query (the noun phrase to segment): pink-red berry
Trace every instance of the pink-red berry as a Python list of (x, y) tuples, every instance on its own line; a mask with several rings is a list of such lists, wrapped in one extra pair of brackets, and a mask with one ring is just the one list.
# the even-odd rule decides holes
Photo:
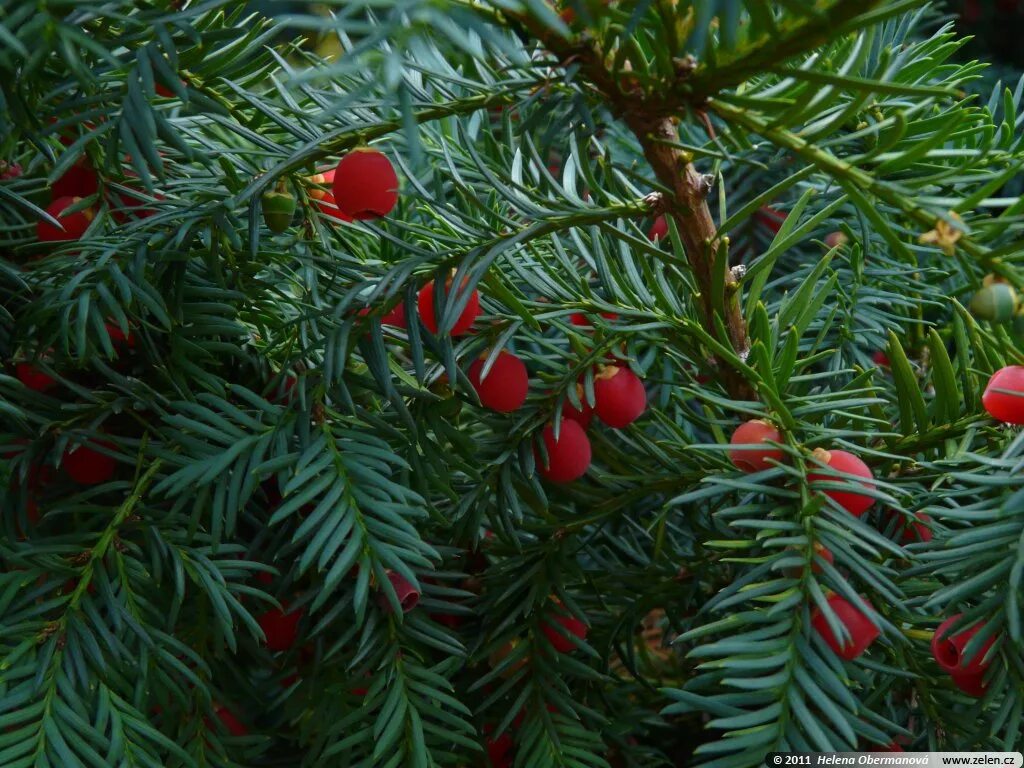
[(736, 467), (745, 472), (756, 472), (771, 468), (776, 463), (782, 463), (785, 453), (770, 443), (782, 443), (782, 437), (778, 429), (766, 421), (756, 419), (747, 421), (736, 428), (730, 440), (730, 445), (734, 447), (729, 452), (729, 458)]
[(961, 618), (963, 614), (956, 614), (939, 625), (932, 638), (931, 645), (932, 654), (939, 666), (948, 673), (966, 677), (983, 675), (990, 663), (985, 657), (994, 644), (997, 637), (991, 636), (981, 648), (968, 658), (964, 655), (968, 644), (984, 625), (980, 623), (955, 633), (950, 632), (954, 624)]
[(994, 373), (989, 380), (982, 398), (984, 409), (995, 419), (1005, 423), (1017, 425), (1024, 424), (1024, 366), (1015, 365), (1002, 368)]
[(365, 148), (354, 150), (343, 156), (336, 167), (332, 190), (335, 203), (341, 212), (357, 220), (375, 219), (388, 214), (396, 205), (398, 197), (398, 178), (391, 161), (382, 153), (375, 149)]
[[(395, 593), (403, 614), (411, 611), (418, 605), (421, 593), (406, 577), (396, 571), (388, 570), (386, 575)], [(391, 604), (383, 594), (380, 598), (382, 607), (386, 610), (391, 610)]]
[(588, 628), (585, 622), (567, 613), (561, 603), (556, 603), (556, 608), (545, 622), (541, 626), (541, 630), (553, 648), (559, 653), (568, 653), (574, 650), (578, 645), (577, 640), (585, 640), (588, 633)]
[(61, 227), (55, 226), (48, 221), (41, 219), (36, 223), (37, 237), (41, 242), (57, 242), (77, 240), (84, 235), (94, 217), (94, 213), (90, 207), (74, 212), (65, 213), (66, 210), (80, 201), (80, 197), (67, 196), (58, 198), (46, 208), (46, 212), (60, 223)]
[[(326, 215), (346, 223), (353, 222), (353, 217), (339, 210), (333, 192), (315, 186), (308, 191), (308, 195), (315, 203), (318, 208)], [(336, 168), (331, 168), (323, 171), (309, 178), (312, 184), (325, 186), (333, 188)]]
[(74, 197), (85, 198), (97, 193), (99, 186), (97, 175), (87, 159), (81, 157), (59, 178), (52, 184), (51, 193), (53, 201), (63, 197)]
[(303, 613), (302, 609), (290, 612), (275, 608), (266, 612), (258, 618), (258, 623), (262, 630), (266, 639), (266, 647), (273, 652), (279, 652), (286, 651), (293, 647), (298, 635), (298, 629)]
[(503, 413), (508, 413), (519, 409), (525, 401), (528, 393), (529, 377), (526, 367), (521, 359), (508, 351), (502, 350), (495, 359), (486, 375), (482, 374), (487, 355), (483, 355), (472, 363), (467, 374), (470, 381), (476, 391), (482, 405), (493, 410)]
[(667, 218), (663, 215), (659, 215), (654, 221), (648, 233), (648, 238), (655, 243), (664, 238), (668, 235), (669, 229)]
[(591, 446), (584, 430), (577, 422), (562, 418), (557, 441), (555, 438), (553, 425), (549, 424), (544, 428), (542, 436), (547, 455), (547, 463), (538, 451), (537, 458), (538, 471), (545, 479), (558, 483), (570, 482), (584, 475), (591, 463)]
[(880, 635), (880, 630), (867, 615), (849, 601), (837, 594), (832, 594), (827, 600), (829, 606), (840, 622), (847, 629), (848, 637), (841, 638), (836, 636), (822, 611), (816, 608), (811, 620), (811, 625), (833, 651), (843, 659), (852, 660), (861, 655)]
[[(819, 471), (808, 472), (807, 479), (813, 485), (826, 482), (833, 483), (845, 483), (849, 485), (858, 485), (867, 490), (874, 490), (873, 476), (867, 465), (858, 457), (846, 451), (836, 449), (828, 451), (818, 448), (814, 453), (816, 459), (835, 472), (853, 476), (862, 480), (854, 480)], [(820, 491), (856, 517), (859, 517), (871, 507), (874, 502), (872, 497), (854, 490), (824, 489)]]
[(90, 446), (101, 447), (112, 451), (114, 447), (111, 443), (104, 441), (99, 441), (94, 443), (86, 443), (67, 449), (62, 458), (61, 465), (66, 474), (77, 483), (85, 485), (92, 485), (104, 483), (112, 478), (116, 470), (116, 460), (107, 453), (103, 453)]
[(577, 422), (585, 429), (590, 425), (593, 415), (593, 408), (587, 401), (584, 387), (582, 383), (576, 384), (576, 395), (581, 405), (578, 409), (567, 397), (563, 402), (561, 414), (563, 418)]
[[(579, 327), (592, 327), (592, 323), (589, 316), (584, 313), (572, 313), (570, 316), (570, 321), (572, 325)], [(619, 315), (613, 312), (599, 312), (600, 316), (605, 319), (612, 321), (618, 319)]]
[(933, 534), (931, 529), (928, 524), (933, 520), (927, 513), (918, 512), (914, 514), (914, 521), (903, 521), (901, 526), (900, 533), (901, 543), (908, 544), (918, 542), (930, 542), (933, 538)]
[[(425, 327), (432, 333), (436, 334), (439, 328), (434, 307), (435, 281), (430, 281), (419, 291), (417, 302), (417, 306), (420, 317)], [(472, 327), (480, 312), (479, 295), (477, 291), (473, 290), (463, 310), (450, 330), (450, 335), (454, 337), (466, 334)], [(453, 297), (449, 280), (447, 300), (451, 301)]]
[(594, 412), (608, 426), (614, 428), (625, 428), (644, 413), (647, 403), (646, 391), (641, 380), (629, 368), (613, 365), (609, 365), (602, 368), (594, 377)]
[(57, 384), (56, 380), (34, 366), (28, 363), (23, 362), (17, 364), (15, 368), (16, 377), (28, 388), (38, 392), (44, 392), (52, 388)]
[(382, 325), (387, 325), (400, 328), (407, 328), (407, 322), (405, 306), (404, 302), (400, 302), (381, 318)]
[(231, 735), (238, 737), (245, 736), (249, 733), (248, 729), (231, 710), (222, 706), (216, 709), (216, 714), (218, 718)]

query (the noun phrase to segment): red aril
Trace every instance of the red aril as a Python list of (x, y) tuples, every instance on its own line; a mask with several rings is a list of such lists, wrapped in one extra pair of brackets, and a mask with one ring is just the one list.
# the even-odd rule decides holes
[[(868, 490), (874, 490), (873, 476), (869, 468), (860, 458), (849, 452), (837, 449), (829, 451), (817, 448), (814, 453), (815, 458), (835, 472), (853, 476), (863, 480), (852, 480), (832, 474), (827, 474), (821, 471), (808, 472), (807, 479), (812, 486), (825, 482), (837, 484), (858, 485)], [(856, 491), (829, 488), (819, 490), (853, 515), (859, 517), (871, 507), (874, 502), (872, 497)]]
[(746, 422), (737, 427), (730, 440), (732, 448), (729, 452), (730, 459), (737, 468), (745, 472), (755, 472), (765, 470), (783, 461), (784, 455), (782, 450), (769, 444), (772, 443), (782, 443), (782, 436), (778, 429), (766, 421), (755, 419)]
[(529, 376), (525, 365), (521, 359), (512, 353), (502, 350), (495, 359), (486, 375), (482, 374), (487, 355), (483, 355), (472, 363), (468, 371), (467, 375), (483, 406), (502, 413), (508, 413), (519, 409), (524, 403), (528, 394)]
[(822, 611), (815, 609), (811, 622), (812, 626), (836, 654), (847, 660), (853, 660), (862, 654), (880, 635), (880, 630), (859, 608), (837, 594), (832, 594), (826, 601), (840, 622), (847, 629), (848, 637), (842, 638), (836, 636)]
[(341, 158), (335, 170), (332, 189), (335, 203), (341, 212), (358, 220), (374, 219), (388, 214), (396, 205), (398, 197), (398, 179), (391, 161), (380, 151), (370, 148), (355, 149)]
[(595, 399), (594, 412), (608, 426), (614, 428), (624, 428), (641, 416), (645, 411), (647, 402), (646, 393), (642, 382), (630, 368), (613, 365), (603, 366), (594, 377), (594, 393)]
[[(438, 324), (434, 309), (435, 281), (431, 281), (422, 288), (418, 295), (417, 306), (420, 317), (425, 327), (432, 333), (438, 334)], [(451, 336), (459, 336), (467, 333), (481, 312), (478, 292), (473, 290), (464, 308), (449, 332)], [(451, 302), (455, 297), (451, 291), (451, 280), (445, 285), (448, 290), (447, 301)]]
[(38, 239), (43, 242), (59, 242), (77, 240), (84, 235), (94, 217), (94, 212), (88, 207), (78, 211), (65, 213), (67, 209), (81, 201), (81, 197), (76, 197), (67, 196), (58, 198), (46, 208), (46, 212), (60, 223), (60, 228), (45, 220), (39, 220), (36, 225)]
[(997, 371), (991, 376), (982, 398), (983, 406), (990, 416), (999, 421), (1010, 424), (1019, 425), (1024, 424), (1024, 366), (1015, 365), (1005, 367)]
[(536, 457), (538, 471), (547, 480), (558, 483), (570, 482), (584, 475), (591, 463), (591, 446), (584, 430), (577, 422), (563, 418), (560, 424), (558, 439), (555, 438), (553, 425), (549, 424), (544, 428), (542, 436), (547, 455), (547, 464), (538, 450)]

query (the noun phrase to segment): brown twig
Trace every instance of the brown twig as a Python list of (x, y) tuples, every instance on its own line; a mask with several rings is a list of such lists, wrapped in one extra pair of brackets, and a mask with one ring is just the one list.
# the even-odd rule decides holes
[[(658, 181), (674, 194), (664, 207), (667, 214), (672, 216), (682, 239), (688, 261), (700, 292), (698, 308), (706, 328), (717, 337), (715, 317), (720, 316), (728, 337), (720, 340), (730, 345), (741, 357), (745, 357), (749, 347), (746, 324), (741, 307), (739, 286), (729, 269), (724, 270), (726, 285), (720, 286), (725, 305), (720, 313), (714, 305), (715, 286), (715, 253), (722, 242), (706, 201), (707, 185), (688, 154), (678, 147), (679, 136), (674, 113), (679, 107), (648, 95), (643, 90), (623, 88), (594, 41), (585, 35), (572, 39), (563, 38), (534, 18), (523, 15), (510, 17), (511, 21), (546, 47), (560, 61), (573, 61), (616, 116), (625, 122), (637, 139)], [(719, 360), (728, 392), (737, 399), (753, 399), (755, 395), (748, 382)], [(692, 73), (696, 63), (689, 59), (677, 67), (675, 76), (683, 80)]]

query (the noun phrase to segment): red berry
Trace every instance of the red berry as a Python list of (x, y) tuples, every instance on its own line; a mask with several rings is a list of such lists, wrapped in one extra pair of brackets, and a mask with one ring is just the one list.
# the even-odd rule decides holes
[[(330, 191), (319, 188), (313, 188), (308, 191), (309, 197), (315, 201), (318, 208), (325, 214), (346, 223), (351, 222), (355, 219), (339, 210), (334, 195)], [(323, 171), (309, 178), (310, 183), (318, 185), (333, 186), (336, 169), (332, 168)]]
[(390, 160), (378, 150), (366, 148), (355, 150), (342, 157), (337, 166), (332, 189), (336, 204), (341, 212), (358, 220), (374, 219), (388, 214), (396, 205), (398, 197), (398, 179)]
[[(417, 306), (420, 317), (425, 327), (432, 333), (438, 333), (437, 317), (435, 317), (434, 304), (435, 282), (431, 281), (421, 289), (418, 295)], [(481, 312), (479, 302), (479, 293), (474, 289), (462, 312), (449, 332), (451, 336), (460, 336), (468, 332)], [(450, 291), (447, 295), (448, 302), (452, 300), (453, 295)], [(450, 282), (447, 286), (449, 292), (451, 287)]]
[(872, 354), (872, 361), (880, 367), (891, 367), (890, 361), (887, 355), (884, 351), (878, 350)]
[[(548, 622), (541, 624), (541, 630), (555, 651), (559, 653), (568, 653), (574, 650), (578, 644), (573, 638), (585, 640), (588, 632), (588, 627), (583, 621), (573, 616), (559, 612), (554, 615), (553, 621), (559, 625), (561, 629)], [(558, 611), (564, 611), (560, 604), (558, 604)]]
[[(128, 221), (131, 217), (140, 218), (148, 218), (156, 213), (142, 190), (132, 192), (118, 192), (116, 195), (119, 205), (112, 208), (111, 213), (114, 219), (120, 223)], [(151, 196), (156, 200), (164, 200), (165, 198), (162, 194), (154, 192)], [(128, 176), (137, 176), (133, 172), (128, 172)]]
[(538, 454), (537, 459), (538, 469), (541, 475), (548, 480), (558, 483), (570, 482), (579, 478), (588, 470), (591, 460), (591, 446), (584, 430), (577, 422), (562, 418), (557, 442), (555, 438), (553, 425), (549, 424), (544, 428), (542, 437), (547, 454), (548, 465), (544, 464), (542, 457)]
[(407, 328), (407, 322), (404, 302), (400, 302), (386, 314), (383, 316), (381, 321), (383, 325), (388, 325), (400, 328)]
[(58, 179), (54, 183), (51, 189), (52, 201), (64, 197), (74, 197), (85, 198), (97, 193), (99, 187), (97, 175), (86, 158), (80, 158)]
[(465, 617), (460, 614), (438, 613), (432, 613), (428, 616), (434, 621), (453, 630), (460, 628), (465, 623)]
[[(588, 316), (583, 313), (574, 313), (570, 315), (570, 321), (572, 325), (582, 327), (591, 327), (592, 325)], [(599, 312), (600, 316), (608, 320), (614, 320), (618, 319), (619, 315), (613, 312)]]
[(933, 533), (927, 524), (931, 522), (932, 518), (925, 513), (919, 512), (914, 515), (916, 521), (912, 522), (903, 521), (901, 532), (901, 542), (905, 544), (917, 542), (930, 542), (933, 538)]
[(216, 714), (231, 735), (238, 737), (244, 736), (249, 733), (248, 728), (236, 717), (234, 713), (225, 707), (217, 707)]
[(604, 367), (594, 378), (595, 413), (608, 426), (614, 428), (624, 428), (641, 416), (645, 410), (647, 401), (646, 394), (642, 381), (629, 368), (612, 365)]
[(41, 515), (37, 500), (30, 492), (26, 500), (26, 517), (29, 523), (33, 525), (37, 524), (39, 522)]
[(580, 408), (576, 408), (568, 398), (564, 400), (561, 413), (563, 418), (577, 422), (585, 429), (590, 425), (593, 415), (593, 407), (587, 402), (584, 387), (579, 382), (576, 386), (576, 394), (580, 404)]
[(302, 609), (287, 613), (280, 609), (275, 608), (268, 611), (258, 618), (258, 623), (265, 636), (267, 648), (272, 652), (279, 652), (289, 650), (294, 644), (298, 635), (298, 627), (303, 614)]
[(815, 543), (814, 546), (815, 557), (812, 566), (812, 572), (816, 573), (820, 573), (823, 569), (818, 560), (819, 558), (829, 563), (834, 565), (834, 554), (826, 547), (819, 543)]
[(762, 206), (755, 214), (755, 218), (758, 223), (772, 232), (776, 234), (780, 231), (787, 217), (786, 213), (770, 206)]
[(990, 637), (981, 649), (968, 660), (963, 657), (965, 649), (970, 641), (984, 626), (980, 623), (950, 636), (949, 631), (955, 623), (961, 618), (962, 614), (956, 614), (939, 625), (932, 638), (931, 645), (932, 655), (941, 668), (948, 673), (963, 676), (981, 676), (991, 663), (984, 658), (995, 642), (996, 636)]
[(136, 339), (131, 331), (126, 335), (122, 330), (119, 325), (108, 322), (103, 325), (114, 348), (124, 345), (130, 348), (134, 348), (136, 344)]
[(982, 401), (985, 409), (994, 419), (1005, 423), (1019, 425), (1024, 423), (1024, 366), (1007, 366), (995, 372), (990, 379), (983, 395)]
[(826, 236), (825, 243), (830, 249), (845, 245), (850, 241), (844, 232), (838, 231), (833, 231)]
[[(500, 735), (486, 740), (486, 745), (488, 758), (491, 768), (510, 768), (513, 764), (513, 758), (514, 742), (507, 730)], [(490, 733), (493, 729), (489, 726), (485, 727), (485, 733)]]
[(56, 385), (57, 381), (29, 363), (18, 363), (16, 366), (16, 377), (28, 388), (38, 392), (44, 392), (52, 388)]
[(82, 198), (67, 196), (58, 198), (45, 209), (48, 214), (59, 221), (63, 228), (57, 227), (44, 220), (39, 220), (36, 225), (38, 240), (45, 242), (55, 242), (68, 241), (80, 239), (88, 228), (94, 216), (92, 209), (88, 208), (72, 213), (64, 214), (65, 209), (79, 202)]
[(874, 745), (871, 749), (866, 751), (873, 752), (903, 752), (905, 751), (900, 745), (895, 742), (891, 742), (885, 745)]
[(93, 449), (90, 445), (114, 450), (114, 446), (110, 443), (105, 441), (100, 441), (93, 443), (87, 443), (68, 449), (62, 457), (61, 466), (69, 477), (76, 482), (85, 485), (93, 485), (103, 483), (112, 478), (116, 469), (116, 460), (110, 456)]
[[(813, 485), (819, 482), (857, 484), (869, 490), (874, 490), (876, 486), (870, 481), (874, 477), (866, 464), (858, 457), (846, 451), (837, 449), (829, 451), (818, 449), (814, 452), (815, 458), (832, 470), (864, 479), (869, 482), (859, 482), (816, 471), (809, 473), (806, 478)], [(855, 491), (828, 489), (821, 489), (823, 493), (857, 518), (870, 508), (874, 502), (873, 498)]]
[(264, 395), (268, 401), (277, 404), (287, 404), (292, 402), (295, 396), (295, 388), (298, 383), (298, 379), (293, 375), (289, 373), (284, 373), (283, 376), (279, 374), (264, 391)]
[[(736, 467), (745, 472), (755, 472), (772, 468), (773, 462), (781, 463), (785, 457), (782, 450), (768, 445), (769, 442), (782, 443), (782, 436), (774, 426), (764, 420), (750, 420), (737, 427), (730, 440), (730, 445), (737, 447), (729, 451), (729, 458)], [(755, 448), (752, 446), (764, 446)]]
[(811, 620), (811, 625), (833, 651), (843, 659), (852, 660), (861, 655), (880, 635), (880, 629), (859, 608), (837, 594), (833, 594), (826, 600), (839, 621), (848, 631), (849, 637), (841, 640), (832, 631), (823, 612), (816, 608)]
[(527, 397), (529, 376), (525, 365), (521, 359), (513, 354), (503, 350), (496, 358), (486, 376), (481, 377), (486, 356), (482, 356), (473, 362), (468, 371), (468, 377), (483, 405), (493, 410), (503, 413), (513, 412), (522, 406)]
[(974, 697), (979, 698), (983, 696), (987, 687), (984, 680), (984, 673), (979, 673), (975, 674), (967, 673), (953, 672), (949, 674), (955, 686), (962, 691)]
[(0, 160), (0, 181), (18, 178), (22, 175), (23, 171), (22, 167), (19, 163)]
[[(386, 575), (397, 597), (403, 613), (408, 613), (416, 607), (420, 598), (420, 592), (406, 577), (395, 571), (387, 570)], [(379, 599), (384, 610), (391, 610), (391, 602), (382, 594)]]
[(566, 419), (574, 421), (580, 424), (584, 429), (588, 427), (592, 420), (593, 414), (593, 409), (585, 400), (581, 400), (581, 409), (576, 408), (566, 399), (562, 409), (562, 416)]
[(46, 465), (31, 465), (27, 475), (27, 487), (31, 490), (37, 490), (48, 484), (52, 481), (54, 474), (54, 469)]
[(669, 227), (667, 219), (664, 215), (659, 215), (654, 221), (648, 233), (648, 237), (652, 242), (657, 242), (668, 235)]

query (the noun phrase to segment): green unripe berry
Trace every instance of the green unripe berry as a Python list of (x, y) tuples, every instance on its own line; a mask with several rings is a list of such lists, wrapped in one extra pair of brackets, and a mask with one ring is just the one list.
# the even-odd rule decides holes
[(272, 232), (281, 233), (288, 229), (291, 224), (297, 206), (296, 199), (291, 194), (286, 192), (271, 191), (265, 193), (262, 198), (262, 209), (265, 223)]
[(1013, 287), (1005, 283), (993, 282), (976, 292), (970, 303), (970, 308), (975, 317), (1000, 323), (1012, 320), (1018, 305), (1018, 297)]

